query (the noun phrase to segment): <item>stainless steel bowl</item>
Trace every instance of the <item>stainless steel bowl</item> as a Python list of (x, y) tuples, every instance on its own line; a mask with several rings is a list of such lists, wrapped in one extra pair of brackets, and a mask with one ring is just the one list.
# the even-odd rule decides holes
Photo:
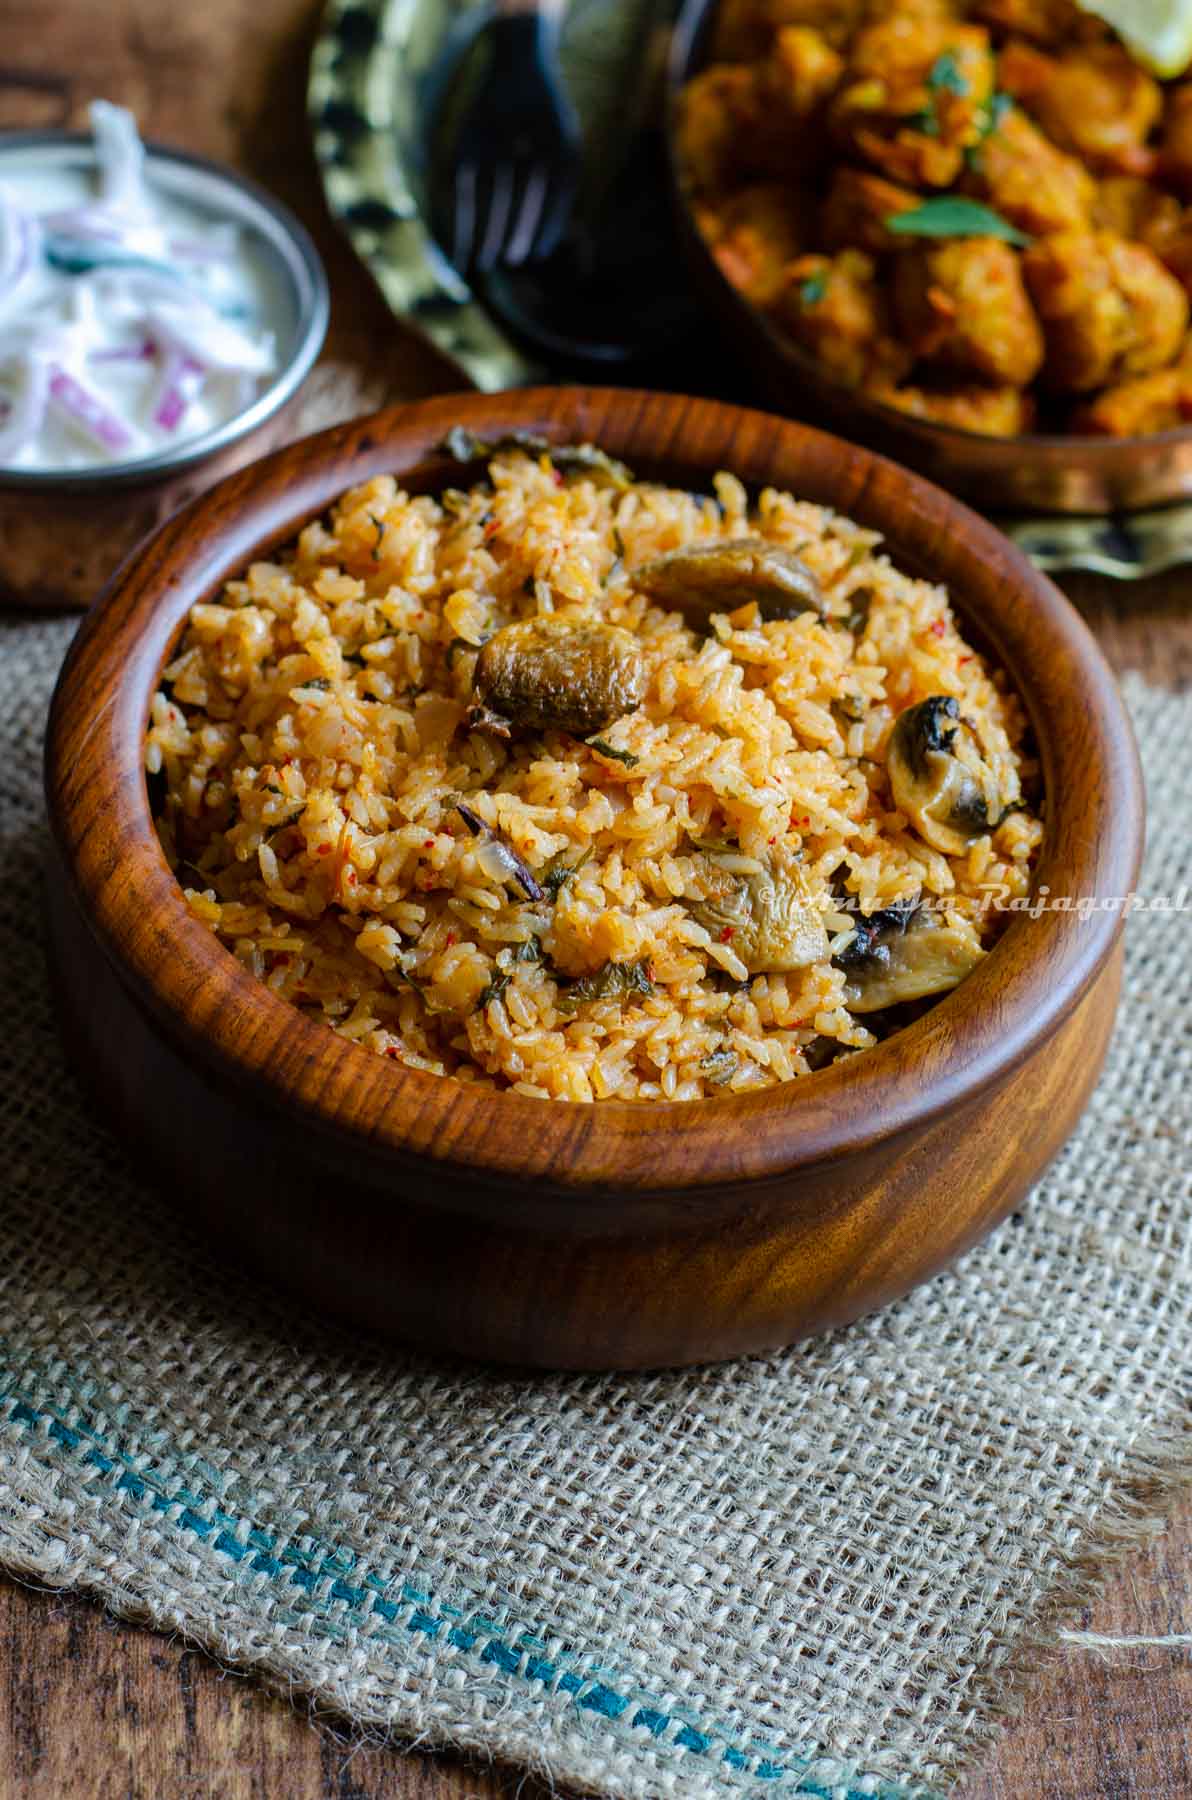
[[(325, 337), (329, 315), (329, 290), (321, 259), (308, 233), (293, 214), (250, 179), (208, 159), (149, 142), (146, 163), (147, 180), (165, 194), (239, 226), (246, 242), (262, 257), (278, 288), (278, 373), (250, 405), (223, 424), (172, 447), (122, 463), (85, 467), (23, 469), (0, 466), (0, 489), (86, 491), (149, 483), (221, 452), (262, 425), (295, 393), (316, 359)], [(52, 130), (0, 133), (0, 178), (17, 164), (92, 172), (97, 166), (91, 134)]]

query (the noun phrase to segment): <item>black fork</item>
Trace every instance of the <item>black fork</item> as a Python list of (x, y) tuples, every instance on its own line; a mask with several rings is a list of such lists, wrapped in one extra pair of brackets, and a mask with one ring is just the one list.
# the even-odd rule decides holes
[(567, 227), (577, 187), (580, 156), (580, 128), (561, 79), (558, 50), (562, 0), (498, 0), (496, 13), (480, 31), (468, 59), (485, 57), (487, 65), (476, 90), (465, 103), (447, 154), (450, 164), (439, 184), (439, 236), (456, 266), (464, 272), (485, 272), (500, 264), (515, 266), (551, 255)]

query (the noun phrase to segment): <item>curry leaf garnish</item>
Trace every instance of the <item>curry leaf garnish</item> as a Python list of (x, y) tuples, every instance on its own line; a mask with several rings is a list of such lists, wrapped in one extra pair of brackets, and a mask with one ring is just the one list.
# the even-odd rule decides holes
[(976, 141), (966, 146), (964, 156), (967, 167), (978, 171), (982, 165), (982, 152), (987, 140), (999, 131), (1002, 123), (1014, 104), (1012, 96), (999, 91), (992, 94), (987, 104), (979, 116), (978, 125), (979, 135)]
[(988, 103), (984, 128), (984, 135), (988, 135), (997, 130), (1006, 116), (1011, 110), (1014, 103), (1011, 95), (999, 91), (992, 95)]
[(575, 863), (568, 863), (561, 857), (555, 859), (543, 873), (542, 885), (551, 898), (557, 900), (559, 894), (572, 876), (581, 870), (593, 854), (593, 849), (590, 845)]
[(628, 768), (636, 766), (641, 759), (634, 753), (614, 747), (601, 737), (595, 737), (584, 740), (587, 746), (606, 758), (612, 759), (620, 762)]
[(631, 487), (633, 480), (632, 472), (625, 465), (592, 444), (556, 445), (536, 433), (514, 430), (491, 440), (484, 439), (460, 426), (454, 426), (446, 435), (439, 448), (458, 462), (466, 463), (489, 458), (503, 451), (518, 450), (530, 456), (547, 455), (559, 469), (576, 469), (603, 476), (609, 484), (619, 489)]
[(944, 51), (936, 60), (927, 77), (927, 87), (934, 92), (945, 90), (960, 96), (967, 95), (970, 91), (970, 83), (960, 69), (953, 51)]
[(912, 116), (908, 122), (912, 128), (928, 136), (937, 137), (941, 134), (937, 105), (939, 95), (944, 92), (965, 97), (970, 91), (970, 83), (959, 67), (955, 54), (951, 51), (944, 51), (936, 60), (926, 78), (926, 85), (930, 98), (927, 106)]
[(381, 549), (387, 528), (387, 522), (369, 511), (368, 516), (376, 532), (376, 538), (370, 554), (375, 562), (380, 560)]
[(584, 1003), (609, 999), (620, 999), (632, 994), (651, 996), (656, 991), (648, 973), (648, 963), (643, 960), (631, 963), (607, 963), (593, 975), (579, 979), (560, 992), (557, 1003), (560, 1011), (571, 1015)]
[(508, 971), (499, 969), (494, 972), (493, 977), (478, 997), (477, 1005), (480, 1010), (485, 1010), (491, 1001), (500, 997), (508, 986), (512, 977)]
[(855, 633), (863, 633), (867, 628), (873, 596), (872, 591), (866, 588), (859, 588), (850, 596), (852, 607), (846, 622), (849, 631)]
[(827, 289), (827, 279), (825, 273), (819, 272), (808, 277), (799, 288), (799, 305), (805, 308), (817, 305), (824, 299)]
[(390, 987), (399, 991), (402, 986), (415, 992), (430, 1016), (436, 1016), (452, 1010), (434, 1002), (430, 997), (427, 988), (410, 973), (399, 959), (391, 970), (385, 971), (385, 977)]
[(912, 210), (886, 216), (885, 227), (894, 234), (943, 238), (973, 236), (992, 236), (1017, 246), (1026, 246), (1032, 240), (991, 208), (971, 200), (955, 196), (939, 196), (927, 200)]
[(265, 840), (270, 845), (292, 826), (297, 822), (305, 810), (305, 802), (299, 801), (287, 817), (269, 833)]

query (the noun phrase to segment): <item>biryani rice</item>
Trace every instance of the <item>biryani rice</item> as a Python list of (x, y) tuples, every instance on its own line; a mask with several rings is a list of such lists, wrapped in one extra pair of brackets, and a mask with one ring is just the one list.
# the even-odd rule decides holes
[[(793, 1080), (837, 1052), (870, 1046), (875, 1032), (845, 1005), (845, 973), (834, 961), (863, 914), (915, 896), (985, 949), (1003, 922), (987, 895), (1025, 896), (1042, 825), (1025, 804), (955, 857), (932, 850), (894, 807), (882, 759), (896, 715), (929, 694), (955, 696), (1009, 805), (1020, 804), (1033, 779), (1017, 697), (960, 635), (943, 588), (902, 574), (878, 549), (878, 536), (823, 508), (767, 488), (752, 506), (735, 476), (718, 474), (712, 497), (638, 481), (623, 489), (586, 473), (564, 474), (548, 456), (512, 450), (492, 456), (488, 481), (435, 498), (408, 495), (388, 476), (350, 491), (275, 561), (255, 563), (213, 603), (196, 605), (152, 705), (145, 764), (159, 787), (158, 829), (192, 911), (271, 990), (346, 1037), (410, 1067), (559, 1100), (691, 1100)], [(499, 740), (468, 724), (477, 651), (498, 627), (547, 614), (626, 627), (638, 641), (649, 675), (643, 704), (602, 733), (603, 750), (551, 729)], [(821, 582), (827, 611), (763, 623), (755, 604), (715, 617), (705, 637), (634, 589), (634, 567), (676, 547), (750, 534), (796, 551)], [(731, 844), (743, 870), (795, 862), (823, 913), (830, 953), (808, 968), (750, 976), (727, 932), (711, 933), (694, 915), (704, 840)], [(541, 901), (526, 900), (460, 818), (460, 798), (548, 888)], [(602, 999), (577, 984), (613, 964), (635, 977)]]

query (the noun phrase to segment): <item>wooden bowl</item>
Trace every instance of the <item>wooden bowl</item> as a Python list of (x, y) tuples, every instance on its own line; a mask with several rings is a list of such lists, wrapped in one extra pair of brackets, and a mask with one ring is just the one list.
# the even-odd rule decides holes
[(33, 610), (87, 609), (95, 602), (117, 567), (135, 547), (173, 513), (224, 476), (285, 443), (295, 431), (302, 401), (297, 397), (247, 435), (200, 462), (124, 485), (75, 491), (10, 487), (0, 472), (0, 605)]
[(879, 1046), (784, 1087), (696, 1103), (567, 1105), (456, 1083), (383, 1060), (303, 1017), (257, 982), (189, 913), (153, 833), (141, 758), (150, 697), (191, 605), (290, 538), (346, 488), (388, 470), (424, 492), (462, 477), (435, 448), (455, 423), (486, 436), (527, 428), (558, 442), (592, 439), (640, 470), (702, 488), (721, 466), (751, 484), (774, 483), (883, 531), (902, 566), (947, 581), (962, 615), (1019, 683), (1041, 753), (1048, 829), (1038, 877), (1057, 896), (1122, 896), (1133, 888), (1140, 852), (1143, 800), (1132, 734), (1111, 676), (1075, 610), (995, 529), (931, 486), (865, 451), (790, 422), (718, 403), (618, 390), (551, 389), (431, 400), (323, 432), (231, 477), (168, 522), (125, 568), (76, 641), (55, 693), (46, 755), (53, 837), (48, 914), (60, 1013), (75, 1060), (108, 1114), (164, 1176), (180, 1204), (201, 1209), (223, 1241), (323, 1308), (420, 1343), (518, 1363), (582, 1368), (674, 1364), (758, 1351), (857, 1317), (932, 1275), (1015, 1205), (1071, 1132), (1098, 1072), (1113, 1022), (1120, 975), (1120, 913), (1019, 915), (975, 973), (928, 1014)]
[(1157, 434), (1127, 438), (1033, 433), (1002, 439), (916, 418), (874, 400), (828, 375), (819, 362), (768, 321), (725, 276), (694, 221), (690, 185), (676, 151), (677, 100), (684, 86), (704, 64), (709, 27), (720, 0), (686, 0), (671, 41), (667, 83), (668, 145), (672, 188), (685, 255), (697, 288), (756, 378), (768, 404), (825, 425), (901, 461), (987, 511), (1096, 514), (1152, 507), (1192, 497), (1192, 424)]

